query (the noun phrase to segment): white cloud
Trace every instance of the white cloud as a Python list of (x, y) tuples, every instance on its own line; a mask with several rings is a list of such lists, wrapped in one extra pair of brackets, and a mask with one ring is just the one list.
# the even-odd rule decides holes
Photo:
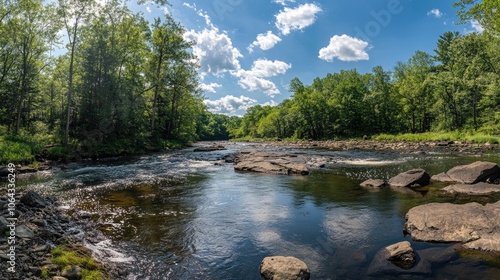
[(226, 96), (214, 101), (210, 100), (204, 100), (204, 102), (208, 107), (211, 112), (219, 113), (224, 114), (229, 114), (233, 113), (238, 110), (246, 110), (252, 106), (257, 104), (257, 100), (252, 99), (248, 97), (242, 95), (238, 97), (230, 95), (226, 95)]
[(274, 107), (279, 105), (280, 104), (274, 101), (275, 100), (270, 100), (270, 101), (263, 103), (262, 106), (269, 106)]
[(199, 87), (200, 87), (200, 89), (206, 92), (210, 92), (214, 93), (216, 92), (216, 88), (222, 87), (222, 85), (216, 83), (204, 84), (206, 83), (201, 83)]
[(258, 34), (256, 40), (247, 48), (250, 53), (253, 52), (254, 47), (259, 47), (263, 50), (268, 50), (274, 47), (277, 43), (281, 41), (282, 39), (275, 35), (272, 31), (269, 31), (265, 34)]
[(428, 16), (432, 16), (436, 18), (441, 18), (444, 14), (438, 9), (434, 9), (430, 10), (427, 14)]
[(273, 77), (281, 74), (285, 74), (287, 70), (291, 68), (291, 64), (286, 63), (278, 60), (272, 61), (265, 59), (261, 59), (254, 61), (251, 70), (241, 70), (233, 74), (240, 79), (238, 83), (241, 87), (249, 91), (261, 91), (268, 95), (273, 96), (281, 93), (273, 82), (266, 79), (265, 78)]
[(209, 24), (209, 28), (199, 31), (192, 30), (185, 32), (184, 37), (186, 40), (195, 42), (195, 45), (192, 47), (193, 53), (197, 58), (200, 65), (201, 76), (203, 77), (207, 74), (212, 74), (218, 76), (229, 71), (236, 71), (240, 69), (240, 64), (238, 59), (243, 56), (238, 49), (234, 47), (231, 39), (226, 32), (220, 32), (219, 29), (211, 24)]
[(307, 3), (299, 6), (293, 9), (286, 7), (282, 10), (275, 16), (276, 20), (276, 27), (280, 30), (282, 34), (287, 35), (294, 30), (301, 30), (311, 25), (315, 22), (316, 18), (316, 14), (323, 10), (317, 5), (311, 3)]
[(273, 0), (274, 3), (277, 3), (282, 5), (285, 6), (287, 5), (287, 2), (294, 3), (295, 3), (295, 0)]
[(353, 61), (368, 60), (369, 56), (366, 50), (369, 45), (368, 43), (359, 39), (351, 37), (344, 34), (341, 36), (336, 35), (331, 38), (328, 46), (323, 48), (319, 52), (319, 58), (329, 62), (332, 62), (334, 58), (336, 58), (342, 61)]
[(148, 13), (151, 13), (151, 9), (148, 5), (146, 8), (146, 9)]
[(485, 29), (484, 28), (477, 20), (471, 20), (470, 22), (472, 29), (473, 30), (469, 30), (469, 33), (473, 32), (477, 33), (481, 33), (484, 32)]

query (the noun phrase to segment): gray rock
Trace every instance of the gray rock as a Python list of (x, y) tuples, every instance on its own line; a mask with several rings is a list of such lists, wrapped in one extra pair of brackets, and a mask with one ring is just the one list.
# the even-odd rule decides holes
[(496, 163), (490, 162), (484, 162), (478, 161), (468, 165), (457, 166), (451, 169), (446, 173), (453, 181), (466, 184), (472, 184), (477, 183), (483, 181), (492, 181), (500, 177), (500, 167)]
[(35, 236), (33, 232), (30, 228), (25, 225), (21, 225), (16, 227), (15, 232), (17, 237), (28, 239), (32, 239)]
[(385, 182), (384, 180), (376, 179), (368, 179), (360, 184), (361, 187), (368, 188), (381, 188), (385, 186)]
[(61, 275), (69, 280), (78, 280), (82, 279), (82, 274), (81, 276), (82, 269), (78, 266), (72, 266), (72, 267), (65, 269), (61, 274)]
[(302, 261), (294, 257), (274, 256), (272, 257), (265, 257), (260, 266), (260, 275), (263, 280), (306, 280), (310, 279), (310, 271), (306, 264)]
[(455, 182), (454, 180), (450, 178), (447, 174), (443, 172), (436, 175), (433, 175), (431, 178), (431, 180), (435, 181), (446, 182)]
[(387, 260), (391, 261), (395, 265), (404, 269), (410, 269), (414, 265), (415, 261), (415, 254), (413, 249), (408, 241), (404, 241), (389, 246), (385, 248), (389, 254)]
[(30, 190), (21, 197), (20, 201), (25, 204), (32, 207), (42, 208), (46, 206), (46, 202), (45, 201), (39, 194), (34, 191)]
[(455, 260), (460, 257), (457, 251), (462, 245), (456, 244), (451, 246), (445, 247), (438, 247), (423, 249), (416, 252), (419, 257), (428, 261), (433, 265), (436, 264), (436, 265), (445, 264)]
[(54, 280), (67, 280), (69, 279), (61, 276), (55, 276), (51, 279)]
[(367, 274), (371, 276), (383, 277), (389, 275), (389, 276), (410, 275), (428, 275), (432, 274), (431, 266), (430, 262), (424, 259), (420, 259), (418, 263), (409, 269), (405, 269), (394, 264), (391, 260), (391, 254), (392, 246), (397, 245), (396, 247), (405, 250), (393, 250), (393, 253), (400, 253), (408, 250), (407, 245), (398, 243), (387, 247), (382, 249), (375, 255), (374, 259), (370, 265)]
[(447, 203), (432, 203), (415, 207), (411, 209), (406, 215), (405, 231), (409, 233), (413, 240), (431, 242), (463, 242), (465, 248), (475, 249), (500, 252), (500, 232), (498, 229), (498, 221), (500, 221), (500, 201), (483, 206), (478, 203), (470, 203), (462, 205), (458, 205)]
[(412, 188), (424, 186), (428, 185), (430, 181), (430, 177), (428, 173), (427, 173), (422, 169), (414, 169), (402, 173), (394, 177), (390, 178), (388, 182), (390, 186), (399, 187), (408, 187)]
[(0, 216), (0, 231), (1, 233), (5, 232), (8, 228), (9, 223), (10, 224), (4, 216)]
[(480, 182), (480, 183), (469, 185), (471, 184), (456, 184), (448, 186), (442, 189), (444, 191), (448, 193), (457, 193), (471, 195), (484, 195), (496, 193), (500, 192), (500, 185), (484, 183), (485, 182)]
[(273, 153), (253, 151), (255, 152), (247, 152), (245, 151), (238, 154), (235, 160), (234, 169), (238, 171), (247, 171), (263, 173), (280, 174), (288, 175), (293, 174), (305, 175), (309, 174), (305, 159), (296, 155), (292, 155)]
[(21, 174), (30, 173), (34, 173), (38, 171), (37, 169), (29, 167), (23, 166), (24, 167), (17, 168), (16, 171)]

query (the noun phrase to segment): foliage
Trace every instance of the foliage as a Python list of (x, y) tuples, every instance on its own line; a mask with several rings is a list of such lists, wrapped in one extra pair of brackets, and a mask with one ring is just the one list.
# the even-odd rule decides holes
[(82, 270), (82, 280), (106, 279), (103, 266), (94, 259), (92, 258), (90, 250), (82, 246), (76, 245), (60, 245), (51, 250), (52, 258), (51, 262), (56, 265), (63, 269), (74, 266), (79, 266)]

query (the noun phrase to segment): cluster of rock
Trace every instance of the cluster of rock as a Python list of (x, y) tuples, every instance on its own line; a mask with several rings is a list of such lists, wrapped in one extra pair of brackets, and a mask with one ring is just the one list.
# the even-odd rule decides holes
[[(57, 200), (50, 198), (43, 198), (34, 191), (28, 191), (22, 195), (20, 199), (16, 200), (15, 207), (12, 211), (16, 219), (15, 224), (15, 272), (8, 271), (9, 263), (13, 255), (10, 251), (10, 245), (5, 243), (0, 246), (0, 259), (0, 279), (44, 279), (41, 274), (43, 269), (47, 270), (51, 278), (62, 280), (81, 279), (81, 275), (72, 272), (78, 271), (78, 267), (64, 268), (51, 262), (51, 249), (55, 246), (62, 244), (81, 245), (85, 242), (96, 243), (104, 240), (103, 235), (95, 229), (95, 225), (88, 218), (75, 213), (70, 216), (60, 209)], [(7, 206), (9, 202), (7, 197), (0, 197), (0, 231), (2, 235), (6, 234), (11, 236), (10, 230), (12, 217), (10, 211)], [(117, 280), (127, 272), (113, 264), (104, 264), (105, 267)]]
[(305, 175), (309, 174), (309, 170), (308, 170), (305, 157), (295, 154), (285, 154), (257, 151), (240, 151), (235, 155), (234, 162), (234, 169), (238, 171), (247, 171), (263, 173), (279, 174), (290, 175), (294, 174), (301, 175)]

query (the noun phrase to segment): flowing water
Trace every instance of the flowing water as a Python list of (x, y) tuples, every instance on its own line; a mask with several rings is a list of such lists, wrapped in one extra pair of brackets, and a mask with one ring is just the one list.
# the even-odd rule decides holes
[[(113, 261), (129, 263), (132, 273), (128, 279), (260, 279), (258, 269), (262, 258), (272, 255), (295, 256), (307, 263), (312, 272), (312, 279), (367, 279), (367, 269), (377, 251), (393, 243), (408, 240), (416, 250), (449, 245), (412, 242), (410, 237), (403, 234), (404, 216), (411, 207), (434, 201), (464, 203), (469, 199), (443, 196), (435, 192), (445, 184), (433, 184), (422, 192), (399, 193), (389, 188), (376, 192), (358, 187), (359, 183), (368, 178), (380, 178), (385, 179), (412, 168), (423, 168), (432, 175), (442, 172), (456, 165), (480, 160), (476, 157), (444, 154), (407, 154), (373, 151), (296, 150), (270, 146), (235, 143), (224, 143), (229, 150), (195, 154), (192, 148), (181, 151), (107, 160), (96, 163), (73, 164), (25, 179), (24, 187), (55, 195), (69, 208), (88, 212), (100, 225), (108, 240), (92, 247), (97, 251), (106, 250), (114, 253), (108, 255)], [(240, 149), (253, 149), (307, 153), (317, 159), (329, 161), (326, 168), (315, 170), (308, 176), (267, 175), (235, 172), (231, 164), (218, 164), (221, 157)], [(433, 279), (500, 279), (500, 268), (486, 266), (482, 261), (461, 260), (433, 267)], [(499, 200), (499, 196), (476, 198), (482, 203)], [(480, 159), (500, 162), (499, 154), (493, 154)]]

